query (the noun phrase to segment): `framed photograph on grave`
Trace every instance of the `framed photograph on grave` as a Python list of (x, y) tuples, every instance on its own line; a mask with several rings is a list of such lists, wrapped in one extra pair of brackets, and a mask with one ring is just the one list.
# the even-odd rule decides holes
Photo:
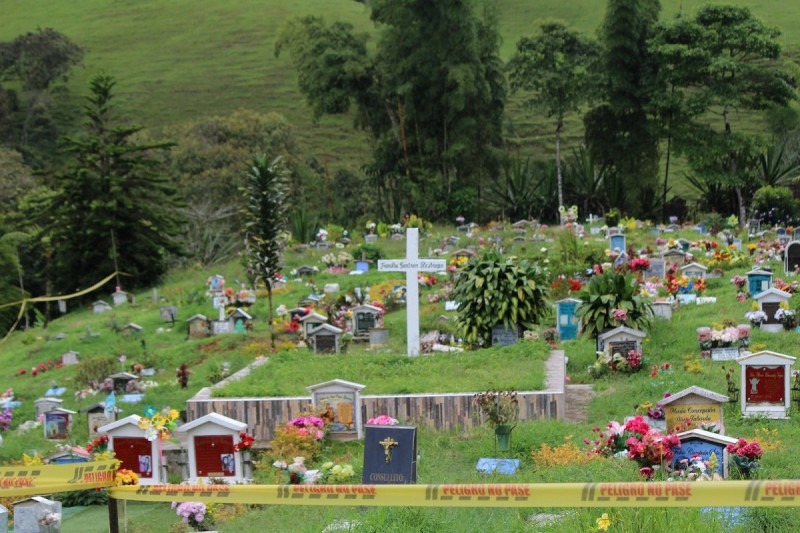
[(331, 428), (331, 432), (338, 432), (353, 431), (355, 416), (355, 392), (336, 392), (326, 393), (322, 392), (316, 396), (315, 404), (319, 407), (325, 407), (330, 406), (334, 414), (334, 419)]
[(362, 484), (416, 484), (417, 456), (417, 435), (415, 426), (401, 426), (367, 425), (364, 446), (364, 460)]
[(71, 414), (57, 411), (52, 411), (44, 414), (45, 420), (45, 438), (52, 440), (65, 440), (69, 438), (70, 415)]
[(628, 340), (624, 341), (615, 341), (609, 342), (608, 347), (608, 352), (611, 354), (618, 353), (621, 355), (626, 356), (631, 351), (636, 351), (637, 347), (637, 342), (634, 340)]

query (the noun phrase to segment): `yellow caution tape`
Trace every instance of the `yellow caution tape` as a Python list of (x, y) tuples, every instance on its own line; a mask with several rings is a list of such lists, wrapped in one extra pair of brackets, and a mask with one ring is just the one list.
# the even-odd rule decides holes
[(800, 481), (785, 480), (775, 481), (756, 480), (752, 481), (616, 483), (491, 484), (383, 485), (181, 485), (169, 484), (114, 487), (108, 492), (111, 497), (123, 500), (154, 501), (196, 501), (208, 503), (226, 503), (292, 505), (346, 506), (493, 507), (730, 507), (734, 506), (757, 507), (800, 506)]
[(69, 295), (49, 296), (43, 296), (25, 299), (0, 305), (0, 309), (21, 304), (17, 318), (15, 322), (0, 342), (1, 343), (7, 339), (17, 326), (24, 314), (26, 306), (28, 302), (41, 302), (65, 300), (79, 297), (98, 289), (110, 281), (117, 275), (124, 275), (128, 276), (130, 274), (121, 273), (116, 271), (107, 277), (90, 287)]
[(11, 497), (19, 497), (113, 486), (118, 461), (109, 460), (80, 463), (38, 465), (34, 466), (0, 466), (0, 498)]

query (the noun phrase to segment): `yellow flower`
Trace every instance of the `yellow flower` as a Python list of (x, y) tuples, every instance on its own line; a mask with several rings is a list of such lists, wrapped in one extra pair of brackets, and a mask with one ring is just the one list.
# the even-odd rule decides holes
[(611, 524), (611, 522), (608, 516), (608, 513), (603, 513), (600, 517), (596, 519), (597, 529), (600, 530), (607, 531)]
[(177, 410), (173, 409), (172, 408), (169, 412), (169, 419), (171, 420), (175, 420), (179, 417), (179, 413)]
[(150, 419), (148, 418), (143, 417), (139, 419), (138, 425), (140, 429), (146, 430), (150, 427), (151, 423)]

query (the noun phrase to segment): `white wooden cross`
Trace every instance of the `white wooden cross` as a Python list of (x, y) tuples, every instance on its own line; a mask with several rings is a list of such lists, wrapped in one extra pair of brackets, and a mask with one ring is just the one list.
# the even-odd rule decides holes
[(378, 271), (384, 272), (389, 271), (406, 272), (406, 299), (407, 321), (407, 356), (417, 356), (420, 352), (419, 311), (419, 295), (418, 276), (419, 272), (429, 272), (442, 271), (446, 269), (446, 259), (419, 259), (418, 254), (419, 230), (415, 228), (407, 228), (406, 233), (406, 258), (398, 260), (378, 260)]

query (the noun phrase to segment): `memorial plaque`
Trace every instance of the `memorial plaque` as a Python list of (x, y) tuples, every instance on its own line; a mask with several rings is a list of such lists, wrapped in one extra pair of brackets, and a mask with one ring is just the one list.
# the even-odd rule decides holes
[(739, 355), (739, 349), (734, 347), (728, 347), (724, 348), (711, 348), (711, 356), (712, 360), (718, 361), (735, 360)]
[(69, 438), (70, 417), (70, 413), (57, 411), (46, 412), (44, 416), (45, 418), (44, 424), (45, 430), (45, 438), (52, 440), (65, 440)]
[(508, 475), (512, 475), (516, 473), (520, 464), (520, 459), (480, 458), (476, 466), (476, 470), (483, 473), (498, 473)]
[(672, 429), (679, 425), (684, 427), (687, 418), (692, 422), (692, 427), (698, 427), (702, 424), (708, 424), (722, 420), (722, 413), (721, 404), (717, 403), (706, 403), (700, 404), (691, 403), (687, 404), (671, 404), (664, 406), (667, 429)]
[(336, 353), (336, 339), (334, 335), (322, 335), (318, 334), (314, 337), (315, 339), (315, 345), (317, 353)]
[(492, 329), (492, 346), (508, 346), (517, 344), (518, 340), (518, 333), (515, 327), (508, 328), (503, 324), (497, 324)]
[(691, 464), (693, 455), (698, 454), (701, 456), (703, 461), (708, 461), (713, 453), (716, 456), (717, 464), (714, 470), (707, 470), (707, 474), (711, 475), (718, 474), (723, 478), (727, 477), (724, 461), (725, 455), (725, 445), (697, 438), (691, 438), (685, 441), (682, 437), (680, 446), (677, 446), (672, 449), (674, 453), (672, 464), (675, 470), (682, 469), (681, 460), (686, 459)]
[(637, 352), (637, 343), (634, 339), (629, 341), (613, 341), (608, 343), (608, 349), (610, 354), (618, 353), (624, 357), (632, 350)]
[(362, 484), (416, 484), (417, 450), (417, 443), (416, 426), (395, 426), (367, 425), (364, 446), (364, 460)]
[(178, 311), (177, 307), (173, 306), (168, 306), (162, 307), (159, 310), (160, 319), (163, 321), (174, 322), (178, 315)]
[(784, 404), (785, 378), (786, 366), (767, 366), (761, 367), (747, 366), (745, 372), (745, 379), (746, 389), (744, 392), (749, 403), (765, 403)]
[(664, 259), (649, 259), (650, 265), (644, 276), (647, 278), (656, 277), (660, 279), (665, 277), (666, 271), (666, 263)]

